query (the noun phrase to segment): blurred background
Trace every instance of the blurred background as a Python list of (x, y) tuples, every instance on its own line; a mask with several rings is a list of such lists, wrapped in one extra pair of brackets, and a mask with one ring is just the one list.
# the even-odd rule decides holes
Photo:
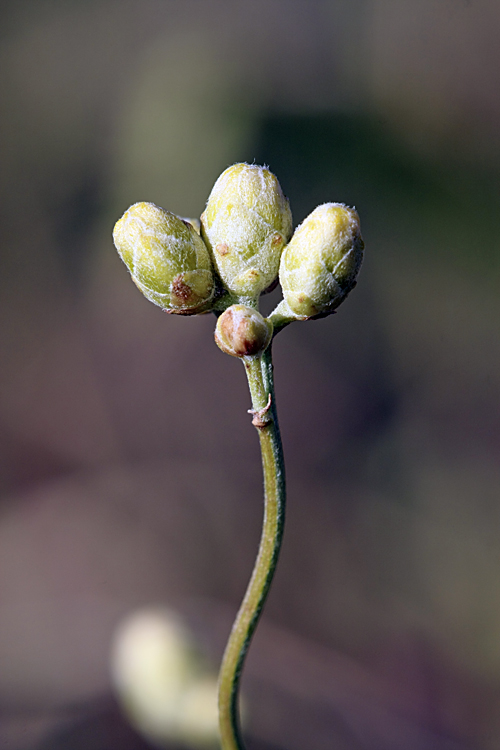
[(214, 317), (167, 317), (138, 293), (111, 244), (112, 225), (132, 202), (151, 201), (184, 216), (199, 216), (216, 177), (235, 160), (269, 165), (289, 197), (296, 226), (319, 202), (338, 201), (357, 206), (361, 219), (367, 256), (355, 291), (334, 317), (287, 327), (275, 343), (276, 386), (288, 472), (289, 510), (281, 564), (243, 676), (248, 750), (498, 750), (500, 738), (500, 7), (495, 0), (69, 0), (3, 0), (0, 11), (0, 222), (1, 248), (0, 307), (0, 747), (17, 750), (145, 750), (154, 746), (127, 723), (112, 691), (109, 662), (113, 635), (122, 618), (142, 607), (166, 605), (190, 624), (214, 670), (248, 579), (259, 538), (262, 510), (260, 460), (243, 368), (213, 344)]

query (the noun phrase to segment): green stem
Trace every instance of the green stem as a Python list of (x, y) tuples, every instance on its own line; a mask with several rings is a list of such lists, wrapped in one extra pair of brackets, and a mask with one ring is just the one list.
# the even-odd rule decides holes
[(249, 584), (232, 629), (223, 658), (219, 678), (219, 719), (222, 750), (244, 750), (240, 729), (238, 706), (239, 684), (246, 654), (267, 596), (277, 563), (283, 532), (285, 508), (285, 480), (283, 455), (274, 396), (272, 360), (270, 346), (262, 356), (244, 359), (252, 401), (254, 417), (253, 422), (259, 433), (264, 479), (264, 516), (262, 533), (257, 557)]

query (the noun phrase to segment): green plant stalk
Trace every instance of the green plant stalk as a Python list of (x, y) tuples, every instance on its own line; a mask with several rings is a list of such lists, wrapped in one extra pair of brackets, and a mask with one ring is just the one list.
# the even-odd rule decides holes
[(271, 584), (277, 563), (283, 534), (286, 496), (284, 462), (274, 395), (271, 346), (262, 355), (243, 359), (247, 375), (252, 401), (253, 422), (259, 433), (264, 479), (264, 516), (262, 533), (257, 557), (249, 584), (232, 629), (223, 657), (219, 678), (219, 720), (222, 750), (244, 750), (244, 744), (241, 736), (238, 705), (239, 685), (245, 657), (262, 610)]

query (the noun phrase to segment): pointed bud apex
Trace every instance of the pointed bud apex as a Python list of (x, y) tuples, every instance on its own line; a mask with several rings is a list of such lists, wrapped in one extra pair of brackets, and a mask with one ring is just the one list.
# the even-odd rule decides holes
[(262, 353), (270, 343), (273, 331), (272, 323), (266, 319), (255, 309), (239, 304), (235, 304), (226, 309), (224, 313), (218, 318), (215, 334), (215, 340), (220, 349), (231, 356), (239, 357), (254, 356)]
[(329, 203), (317, 207), (300, 225), (283, 253), (280, 266), (280, 278), (285, 304), (296, 319), (303, 319), (323, 313), (332, 312), (345, 298), (356, 283), (356, 277), (362, 262), (364, 244), (361, 237), (359, 218), (355, 210), (342, 204)]
[(168, 312), (182, 314), (194, 314), (208, 308), (215, 289), (211, 260), (206, 246), (191, 224), (151, 203), (136, 203), (129, 208), (115, 226), (113, 234), (114, 242), (120, 256), (128, 268), (134, 282), (148, 299)]
[(282, 251), (292, 232), (292, 219), (288, 201), (283, 194), (277, 178), (266, 168), (255, 165), (236, 164), (224, 171), (215, 184), (208, 200), (206, 209), (201, 218), (202, 236), (211, 252), (216, 267), (225, 285), (230, 292), (240, 297), (255, 298), (277, 278)]

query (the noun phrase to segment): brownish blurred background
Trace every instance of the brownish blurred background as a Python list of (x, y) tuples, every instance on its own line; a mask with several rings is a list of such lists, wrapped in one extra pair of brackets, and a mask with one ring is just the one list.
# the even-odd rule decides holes
[(242, 366), (214, 347), (212, 315), (187, 319), (164, 315), (137, 292), (111, 244), (111, 227), (130, 203), (147, 199), (184, 216), (199, 216), (216, 176), (235, 160), (265, 163), (278, 175), (298, 224), (319, 202), (341, 201), (358, 207), (367, 249), (358, 287), (335, 317), (288, 327), (275, 342), (277, 392), (288, 468), (289, 512), (281, 565), (244, 674), (250, 750), (499, 750), (500, 740), (500, 4), (494, 0), (258, 0), (3, 0), (0, 11), (1, 388), (0, 393), (0, 747), (17, 750), (144, 750), (151, 746), (129, 727), (112, 698), (108, 662), (113, 629), (123, 616), (141, 606), (161, 603), (177, 610), (196, 628), (215, 665), (250, 573), (261, 521), (261, 481), (257, 440), (246, 411), (250, 407)]

